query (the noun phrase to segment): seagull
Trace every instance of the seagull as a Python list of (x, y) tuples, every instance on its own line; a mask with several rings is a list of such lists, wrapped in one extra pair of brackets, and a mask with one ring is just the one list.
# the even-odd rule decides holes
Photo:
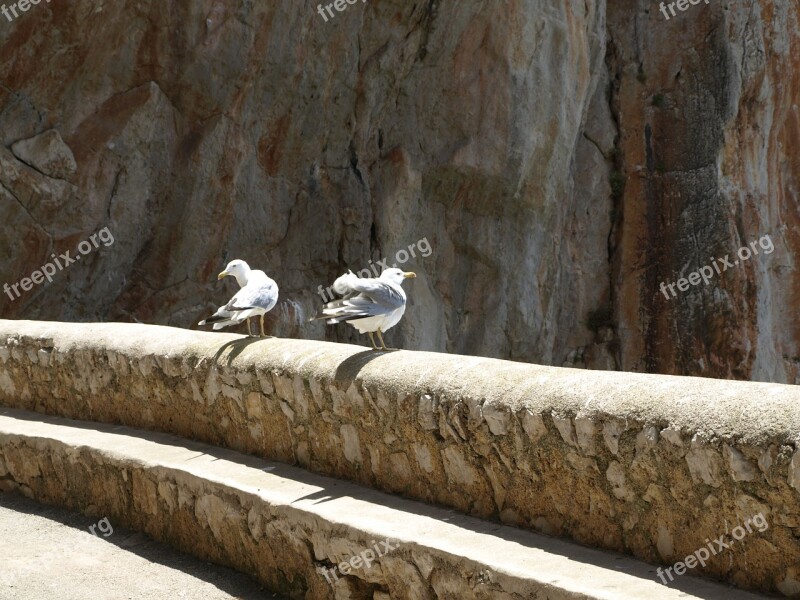
[[(417, 277), (415, 273), (403, 271), (397, 268), (390, 268), (383, 271), (378, 278), (360, 278), (350, 271), (335, 280), (332, 289), (344, 298), (327, 303), (318, 319), (327, 319), (328, 324), (346, 322), (362, 333), (368, 333), (374, 350), (388, 350), (381, 334), (397, 324), (404, 314), (407, 297), (401, 286), (404, 279)], [(376, 332), (382, 347), (377, 348), (372, 332)]]
[(230, 325), (236, 325), (247, 319), (248, 335), (251, 335), (250, 317), (260, 316), (261, 337), (265, 336), (264, 327), (264, 315), (276, 305), (279, 291), (276, 282), (270, 278), (262, 270), (252, 270), (245, 261), (237, 259), (230, 262), (225, 269), (218, 276), (218, 281), (227, 276), (233, 276), (241, 288), (226, 305), (220, 307), (212, 316), (200, 321), (198, 325), (213, 324), (213, 329), (217, 330)]

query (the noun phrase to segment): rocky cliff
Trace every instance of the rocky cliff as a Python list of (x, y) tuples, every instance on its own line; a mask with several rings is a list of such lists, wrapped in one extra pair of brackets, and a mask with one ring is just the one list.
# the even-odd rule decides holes
[[(573, 366), (798, 382), (800, 328), (791, 317), (798, 289), (794, 266), (798, 213), (796, 152), (799, 86), (793, 71), (800, 34), (798, 5), (780, 0), (700, 3), (667, 18), (650, 0), (518, 0), (483, 2), (372, 0), (330, 8), (310, 2), (198, 1), (118, 3), (82, 0), (33, 5), (12, 20), (0, 17), (0, 278), (13, 285), (68, 250), (81, 258), (45, 282), (0, 296), (0, 317), (75, 320), (121, 320), (190, 326), (230, 296), (234, 283), (218, 284), (215, 276), (229, 259), (242, 258), (270, 273), (279, 282), (282, 299), (268, 323), (274, 335), (351, 340), (353, 333), (306, 322), (323, 302), (318, 292), (348, 267), (359, 270), (381, 261), (415, 271), (406, 318), (386, 338), (393, 345)], [(664, 293), (660, 284), (675, 282), (754, 241), (760, 253), (703, 283)], [(78, 246), (106, 226), (115, 241), (78, 253)], [(775, 245), (769, 254), (757, 242), (766, 235)]]

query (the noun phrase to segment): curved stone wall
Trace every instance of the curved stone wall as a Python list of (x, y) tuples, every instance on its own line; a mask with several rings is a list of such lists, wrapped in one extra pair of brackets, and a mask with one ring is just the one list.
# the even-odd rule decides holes
[[(307, 469), (466, 512), (669, 565), (709, 545), (718, 551), (694, 570), (744, 587), (800, 593), (800, 392), (793, 386), (545, 367), (484, 358), (405, 351), (374, 353), (362, 347), (291, 339), (255, 339), (136, 324), (80, 324), (0, 320), (0, 404), (57, 415), (148, 428), (299, 465)], [(767, 527), (751, 527), (734, 543), (729, 543), (758, 514)], [(721, 535), (728, 548), (712, 546)]]

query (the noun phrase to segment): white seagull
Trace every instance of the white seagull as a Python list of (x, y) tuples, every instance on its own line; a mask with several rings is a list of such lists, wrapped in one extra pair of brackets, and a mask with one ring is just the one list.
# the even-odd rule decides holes
[(374, 350), (379, 350), (374, 341), (373, 332), (377, 334), (383, 350), (388, 350), (381, 334), (397, 324), (404, 314), (407, 297), (401, 286), (404, 279), (417, 277), (415, 273), (403, 271), (397, 268), (390, 268), (383, 271), (378, 278), (359, 278), (351, 271), (336, 279), (332, 287), (335, 292), (344, 298), (327, 303), (318, 319), (327, 319), (328, 324), (346, 322), (362, 333), (368, 333)]
[(236, 325), (247, 319), (248, 335), (251, 335), (250, 318), (260, 316), (260, 322), (261, 336), (264, 336), (264, 315), (276, 305), (279, 293), (277, 283), (260, 270), (252, 270), (246, 262), (237, 259), (230, 262), (225, 269), (218, 276), (218, 281), (227, 276), (233, 276), (241, 288), (226, 305), (222, 306), (210, 317), (199, 322), (198, 325), (213, 324), (213, 329), (217, 330), (230, 325)]

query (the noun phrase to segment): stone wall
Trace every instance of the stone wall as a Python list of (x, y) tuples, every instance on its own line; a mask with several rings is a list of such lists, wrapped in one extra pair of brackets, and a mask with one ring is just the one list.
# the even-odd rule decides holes
[[(0, 435), (0, 491), (18, 491), (41, 502), (56, 504), (97, 517), (106, 517), (113, 523), (146, 533), (152, 537), (205, 560), (235, 568), (256, 578), (270, 588), (292, 598), (322, 599), (331, 597), (323, 579), (314, 575), (314, 564), (304, 543), (310, 543), (315, 524), (298, 520), (298, 511), (288, 516), (254, 494), (247, 495), (218, 481), (209, 481), (180, 469), (151, 464), (140, 456), (133, 459), (112, 451), (98, 452), (96, 448), (78, 447), (48, 438), (29, 439), (22, 436)], [(329, 532), (317, 537), (327, 541)], [(281, 547), (277, 557), (273, 547)]]
[(590, 372), (444, 354), (404, 352), (375, 353), (356, 346), (274, 338), (261, 340), (143, 325), (0, 321), (0, 404), (58, 415), (158, 430), (299, 465), (305, 468), (510, 524), (633, 555), (655, 563), (671, 564), (723, 535), (728, 536), (747, 519), (761, 513), (769, 524), (714, 556), (700, 572), (746, 587), (800, 594), (800, 450), (800, 391), (790, 386), (610, 372)]

